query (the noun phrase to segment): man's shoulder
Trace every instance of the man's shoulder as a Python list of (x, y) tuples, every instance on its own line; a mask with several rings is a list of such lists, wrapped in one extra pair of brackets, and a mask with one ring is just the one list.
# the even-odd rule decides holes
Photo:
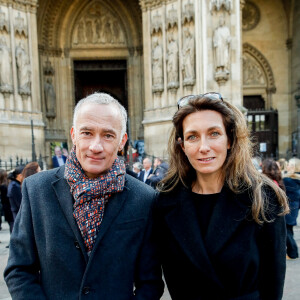
[(154, 196), (156, 192), (155, 191), (155, 190), (148, 185), (141, 181), (136, 178), (135, 178), (128, 174), (126, 174), (126, 180), (125, 185), (128, 189), (129, 191), (133, 191), (137, 192), (141, 195), (145, 195)]
[(61, 166), (61, 167), (48, 170), (42, 171), (30, 176), (25, 179), (26, 183), (34, 183), (39, 182), (39, 183), (53, 181), (63, 177), (64, 173), (64, 166)]

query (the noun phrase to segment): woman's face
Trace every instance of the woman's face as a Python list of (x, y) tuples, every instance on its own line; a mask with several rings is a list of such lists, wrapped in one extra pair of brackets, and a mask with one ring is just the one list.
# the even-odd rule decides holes
[(209, 110), (195, 112), (185, 117), (183, 121), (183, 140), (182, 148), (192, 166), (196, 171), (198, 178), (214, 175), (221, 175), (223, 165), (227, 155), (227, 151), (230, 147), (230, 146), (221, 114), (215, 111)]

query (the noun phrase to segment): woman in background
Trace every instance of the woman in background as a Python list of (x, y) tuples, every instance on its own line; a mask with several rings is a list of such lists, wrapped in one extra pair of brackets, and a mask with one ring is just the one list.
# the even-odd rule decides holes
[(287, 235), (286, 246), (287, 254), (287, 258), (291, 259), (295, 259), (299, 257), (297, 244), (295, 240), (294, 241), (294, 236), (293, 227), (297, 225), (297, 220), (300, 204), (300, 160), (297, 158), (293, 158), (288, 161), (286, 178), (285, 176), (283, 179), (286, 188), (286, 192), (289, 202), (290, 209), (290, 213), (285, 216), (286, 221)]
[(286, 191), (285, 186), (282, 178), (282, 174), (280, 169), (276, 161), (272, 159), (265, 159), (262, 163), (262, 173), (269, 177), (273, 182), (283, 190)]
[(226, 101), (217, 93), (209, 93), (203, 95), (182, 97), (178, 102), (178, 109), (173, 118), (174, 127), (169, 142), (169, 150), (170, 166), (168, 174), (161, 184), (156, 210), (156, 227), (164, 275), (172, 300), (196, 299), (275, 300), (282, 298), (286, 263), (286, 229), (283, 215), (289, 211), (285, 194), (274, 182), (256, 170), (251, 160), (252, 148), (244, 115), (233, 105)]
[(22, 172), (22, 183), (25, 178), (37, 173), (41, 171), (41, 169), (38, 163), (36, 162), (31, 162), (27, 164)]
[(8, 196), (7, 195), (7, 184), (8, 186), (7, 174), (6, 170), (2, 169), (0, 169), (0, 196), (2, 204), (4, 215), (5, 221), (9, 224), (10, 232), (11, 233), (12, 232), (13, 224), (13, 216), (12, 214)]

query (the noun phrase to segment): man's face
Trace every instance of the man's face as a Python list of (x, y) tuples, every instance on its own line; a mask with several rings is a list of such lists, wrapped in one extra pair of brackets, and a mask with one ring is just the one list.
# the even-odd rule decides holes
[(117, 152), (122, 150), (127, 140), (127, 133), (121, 138), (121, 131), (122, 127), (121, 122), (121, 116), (118, 107), (113, 104), (101, 104), (89, 103), (87, 104), (83, 104), (78, 114), (76, 122), (76, 128), (72, 127), (71, 131), (71, 135), (73, 143), (76, 147), (76, 155), (86, 175), (90, 178), (94, 178), (106, 173), (111, 167), (114, 161), (117, 157)]
[(160, 161), (156, 158), (154, 161), (154, 166), (155, 168), (159, 166), (160, 165)]
[(54, 151), (56, 156), (60, 157), (62, 154), (61, 148), (59, 147), (55, 147)]
[(151, 167), (151, 163), (150, 159), (146, 158), (145, 160), (144, 158), (143, 165), (146, 171), (148, 171)]

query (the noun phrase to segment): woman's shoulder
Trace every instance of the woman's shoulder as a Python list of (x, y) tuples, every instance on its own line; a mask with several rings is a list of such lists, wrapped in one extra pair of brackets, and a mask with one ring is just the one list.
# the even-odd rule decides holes
[(188, 188), (183, 185), (182, 183), (178, 183), (172, 190), (168, 191), (160, 191), (158, 196), (157, 203), (158, 207), (164, 207), (176, 205), (181, 198), (188, 197), (188, 196), (190, 192)]

